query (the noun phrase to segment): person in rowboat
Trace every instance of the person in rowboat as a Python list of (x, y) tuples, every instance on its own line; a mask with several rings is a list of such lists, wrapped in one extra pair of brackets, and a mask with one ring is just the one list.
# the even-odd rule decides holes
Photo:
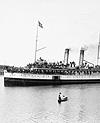
[(58, 99), (61, 100), (61, 93), (60, 91)]

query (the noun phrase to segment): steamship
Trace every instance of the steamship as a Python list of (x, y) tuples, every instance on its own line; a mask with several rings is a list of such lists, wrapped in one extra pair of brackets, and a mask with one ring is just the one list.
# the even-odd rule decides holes
[[(37, 67), (33, 67), (31, 70), (31, 72), (17, 72), (5, 70), (4, 73), (4, 86), (26, 86), (43, 85), (55, 85), (70, 84), (74, 84), (91, 83), (99, 83), (100, 81), (100, 68), (98, 64), (95, 68), (94, 64), (91, 63), (85, 60), (84, 59), (84, 49), (81, 49), (80, 52), (79, 62), (79, 66), (78, 67), (72, 66), (69, 65), (69, 66), (61, 68), (53, 68), (43, 67), (41, 68)], [(66, 48), (68, 49), (65, 49), (64, 58), (64, 63), (66, 60), (66, 64), (68, 64), (69, 53), (70, 49)], [(98, 49), (98, 55), (97, 60), (99, 60), (99, 54), (100, 44), (99, 42)], [(91, 65), (91, 67), (87, 67), (86, 65), (92, 64)]]
[[(68, 64), (69, 53), (70, 49), (68, 47), (66, 50), (65, 48), (64, 59), (64, 63), (61, 65), (57, 65), (55, 68), (55, 64), (52, 68), (52, 65), (48, 67), (47, 63), (44, 64), (42, 63), (43, 65), (42, 67), (35, 65), (35, 67), (32, 66), (32, 67), (27, 70), (25, 68), (24, 70), (22, 69), (18, 70), (20, 69), (15, 70), (15, 68), (11, 68), (10, 71), (8, 68), (4, 70), (4, 86), (24, 86), (41, 85), (55, 85), (68, 84), (91, 83), (99, 83), (100, 81), (100, 69), (98, 64), (98, 62), (96, 67), (93, 66), (95, 65), (85, 60), (84, 59), (84, 52), (85, 50), (83, 48), (80, 50), (79, 65), (77, 68), (74, 63), (74, 66), (71, 65), (73, 64), (69, 65)], [(46, 47), (40, 48), (42, 49), (37, 49), (38, 30), (38, 26), (39, 27), (43, 28), (42, 24), (38, 21), (37, 30), (36, 39), (35, 56), (35, 62), (33, 63), (37, 63), (36, 56), (37, 51), (38, 51), (45, 48)], [(99, 40), (98, 48), (98, 52), (97, 61), (99, 60), (99, 52), (100, 46), (100, 42)], [(87, 67), (87, 64), (91, 64), (91, 67)], [(39, 62), (45, 62), (41, 60), (41, 61)], [(85, 65), (84, 63), (85, 61)], [(39, 64), (40, 66), (40, 63)]]

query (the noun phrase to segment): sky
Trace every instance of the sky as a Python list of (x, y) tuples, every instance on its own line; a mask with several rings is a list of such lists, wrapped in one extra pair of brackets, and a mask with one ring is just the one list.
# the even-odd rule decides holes
[(79, 62), (79, 58), (81, 46), (86, 48), (85, 55), (84, 59), (95, 64), (97, 64), (97, 48), (99, 40), (100, 26), (100, 0), (0, 0), (0, 64), (4, 65), (24, 66), (28, 64), (29, 63), (33, 63), (35, 58), (35, 45), (36, 41), (37, 25), (39, 20), (43, 26), (43, 30), (41, 27), (38, 27), (38, 42), (37, 40), (38, 45), (38, 49), (45, 47), (44, 49), (37, 52), (37, 59), (42, 58), (48, 61), (49, 62), (63, 61), (64, 59), (64, 53), (66, 48), (70, 48), (69, 57), (69, 62), (71, 61), (75, 61), (78, 66)]

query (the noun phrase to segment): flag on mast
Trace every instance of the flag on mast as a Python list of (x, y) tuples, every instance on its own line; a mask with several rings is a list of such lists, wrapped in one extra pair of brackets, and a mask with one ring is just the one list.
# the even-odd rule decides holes
[(43, 25), (38, 21), (39, 26), (42, 28), (43, 28)]

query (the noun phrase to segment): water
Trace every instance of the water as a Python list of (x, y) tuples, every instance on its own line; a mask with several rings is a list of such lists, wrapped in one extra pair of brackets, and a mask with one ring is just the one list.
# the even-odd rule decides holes
[[(4, 87), (3, 84), (3, 77), (0, 77), (0, 123), (99, 123), (100, 121), (100, 84), (91, 84), (73, 85), (51, 86), (23, 87)], [(58, 104), (57, 99), (59, 92), (61, 92), (65, 95), (69, 97), (67, 102), (63, 102), (60, 104)]]

